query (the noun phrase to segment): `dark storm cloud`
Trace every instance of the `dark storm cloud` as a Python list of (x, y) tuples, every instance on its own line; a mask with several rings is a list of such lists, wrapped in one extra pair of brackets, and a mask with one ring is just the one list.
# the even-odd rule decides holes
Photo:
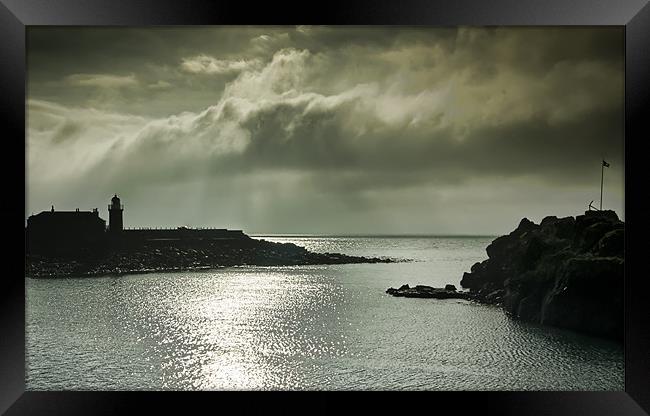
[[(423, 203), (445, 212), (462, 212), (461, 204), (478, 203), (503, 215), (513, 206), (538, 202), (554, 213), (579, 211), (591, 196), (601, 157), (620, 169), (609, 174), (610, 203), (622, 209), (623, 33), (619, 28), (498, 28), (226, 27), (137, 29), (31, 28), (28, 32), (29, 108), (28, 147), (30, 198), (41, 204), (54, 196), (101, 198), (106, 191), (89, 191), (88, 176), (104, 187), (147, 196), (149, 201), (166, 201), (186, 214), (182, 221), (213, 222), (214, 216), (250, 229), (285, 231), (289, 226), (334, 231), (370, 230), (382, 224), (396, 232), (401, 232), (388, 207), (401, 210), (412, 201), (413, 224), (402, 223), (405, 229), (417, 229), (417, 220), (433, 232), (444, 228), (444, 215), (429, 217)], [(229, 195), (228, 202), (219, 199), (222, 212), (206, 212), (180, 203), (198, 193), (202, 201), (213, 201), (219, 195)], [(540, 192), (562, 193), (564, 201), (537, 197)], [(298, 210), (320, 212), (318, 226)], [(158, 218), (165, 223), (177, 214), (164, 212)], [(171, 201), (160, 195), (172, 191), (179, 196)], [(490, 201), (486, 188), (503, 202)], [(294, 222), (280, 220), (290, 211)], [(504, 186), (517, 190), (505, 193)]]

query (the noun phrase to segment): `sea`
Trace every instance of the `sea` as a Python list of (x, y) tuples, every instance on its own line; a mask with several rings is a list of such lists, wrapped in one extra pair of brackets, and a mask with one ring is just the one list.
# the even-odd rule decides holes
[(31, 390), (624, 390), (624, 352), (621, 344), (569, 331), (512, 320), (499, 307), (458, 300), (396, 298), (385, 293), (386, 288), (420, 284), (441, 287), (450, 283), (460, 288), (460, 278), (475, 262), (487, 259), (485, 248), (495, 237), (351, 237), (292, 235), (260, 235), (253, 238), (298, 244), (314, 251), (410, 260), (396, 263), (271, 267), (242, 266), (206, 271), (155, 273), (88, 278), (26, 279), (26, 389)]

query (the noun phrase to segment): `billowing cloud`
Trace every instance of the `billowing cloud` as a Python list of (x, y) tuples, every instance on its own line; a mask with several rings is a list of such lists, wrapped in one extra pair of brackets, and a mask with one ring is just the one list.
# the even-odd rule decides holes
[(272, 53), (284, 47), (291, 45), (291, 37), (289, 33), (286, 32), (282, 33), (263, 34), (254, 37), (249, 41), (253, 46), (254, 50), (259, 53)]
[(221, 75), (225, 74), (238, 73), (259, 66), (260, 61), (256, 60), (222, 60), (212, 57), (204, 55), (200, 55), (192, 58), (184, 58), (180, 67), (186, 72), (198, 74), (217, 74)]
[[(130, 217), (139, 225), (185, 223), (236, 226), (255, 231), (296, 232), (408, 232), (481, 233), (506, 232), (521, 216), (577, 214), (597, 195), (602, 157), (618, 168), (608, 170), (606, 202), (622, 213), (623, 187), (623, 77), (622, 32), (615, 28), (468, 28), (450, 29), (301, 27), (270, 29), (233, 28), (191, 33), (196, 44), (219, 35), (229, 39), (228, 50), (188, 53), (187, 47), (161, 49), (161, 56), (175, 55), (177, 60), (161, 65), (148, 48), (149, 62), (132, 66), (133, 78), (148, 86), (136, 95), (102, 96), (102, 108), (86, 98), (70, 97), (65, 89), (55, 90), (50, 79), (31, 71), (28, 132), (29, 206), (48, 206), (57, 193), (66, 200), (99, 198), (114, 192), (123, 193), (143, 208)], [(134, 60), (139, 48), (124, 53), (123, 60)], [(155, 200), (155, 213), (143, 211)], [(97, 178), (92, 186), (80, 178)], [(161, 116), (162, 108), (177, 109)], [(462, 220), (460, 212), (476, 220)]]

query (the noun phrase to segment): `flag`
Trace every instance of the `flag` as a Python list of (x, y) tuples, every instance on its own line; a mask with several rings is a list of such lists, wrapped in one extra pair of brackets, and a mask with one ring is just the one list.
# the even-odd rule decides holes
[(608, 163), (604, 160), (602, 162), (602, 166), (606, 167), (610, 167), (610, 164)]

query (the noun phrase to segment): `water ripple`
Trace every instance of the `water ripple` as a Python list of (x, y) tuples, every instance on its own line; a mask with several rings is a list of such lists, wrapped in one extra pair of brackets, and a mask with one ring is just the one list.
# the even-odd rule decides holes
[(438, 285), (483, 257), (483, 239), (389, 239), (381, 241), (358, 239), (307, 239), (296, 242), (328, 251), (365, 255), (404, 254), (424, 261), (420, 263), (274, 267), (240, 267), (213, 271), (125, 276), (118, 278), (47, 280), (27, 280), (27, 361), (26, 382), (29, 390), (79, 389), (84, 390), (140, 389), (167, 390), (290, 389), (531, 390), (623, 390), (623, 348), (615, 344), (569, 332), (509, 320), (500, 309), (456, 300), (402, 299), (385, 295), (384, 288), (407, 282)]

